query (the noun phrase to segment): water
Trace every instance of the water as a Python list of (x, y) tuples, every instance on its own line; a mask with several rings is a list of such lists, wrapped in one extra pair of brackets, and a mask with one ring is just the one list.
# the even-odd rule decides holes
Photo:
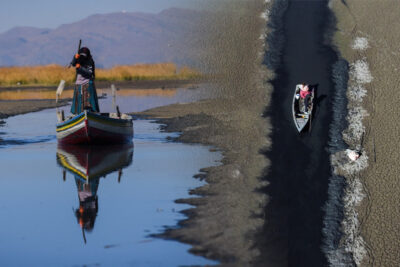
[[(135, 138), (132, 146), (104, 148), (76, 147), (58, 147), (55, 135), (55, 109), (38, 112), (9, 118), (0, 129), (2, 141), (0, 147), (0, 266), (74, 266), (78, 265), (127, 266), (171, 266), (212, 264), (216, 263), (188, 253), (190, 246), (176, 242), (151, 237), (151, 235), (163, 232), (166, 226), (172, 227), (185, 216), (179, 212), (191, 206), (173, 203), (175, 199), (189, 197), (188, 191), (204, 183), (191, 177), (201, 168), (217, 164), (221, 156), (217, 153), (210, 153), (207, 147), (167, 142), (166, 137), (172, 135), (159, 132), (158, 125), (146, 120), (134, 121)], [(86, 181), (85, 172), (92, 176)]]

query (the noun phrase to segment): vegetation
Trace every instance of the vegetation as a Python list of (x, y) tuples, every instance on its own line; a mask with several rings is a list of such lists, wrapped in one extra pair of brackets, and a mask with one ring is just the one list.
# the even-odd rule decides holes
[[(119, 65), (109, 69), (96, 69), (96, 81), (126, 81), (149, 80), (188, 80), (198, 78), (200, 77), (200, 73), (187, 67), (178, 68), (174, 63), (160, 63), (156, 64)], [(51, 85), (57, 85), (60, 80), (64, 80), (68, 83), (73, 83), (75, 78), (75, 72), (74, 68), (66, 68), (59, 65), (51, 64), (53, 65), (21, 67), (0, 67), (0, 86), (6, 86)]]

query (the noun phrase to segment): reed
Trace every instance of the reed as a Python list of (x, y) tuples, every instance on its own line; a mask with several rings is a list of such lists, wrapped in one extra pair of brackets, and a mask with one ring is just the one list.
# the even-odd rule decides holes
[[(96, 69), (96, 81), (124, 81), (147, 80), (188, 80), (198, 78), (201, 76), (199, 72), (188, 67), (178, 68), (174, 63), (159, 63), (155, 64), (118, 65), (108, 69)], [(57, 85), (61, 79), (65, 80), (67, 83), (72, 84), (75, 78), (75, 72), (74, 68), (67, 68), (54, 64), (42, 66), (6, 67), (0, 67), (0, 86), (19, 86), (42, 85), (44, 86)]]

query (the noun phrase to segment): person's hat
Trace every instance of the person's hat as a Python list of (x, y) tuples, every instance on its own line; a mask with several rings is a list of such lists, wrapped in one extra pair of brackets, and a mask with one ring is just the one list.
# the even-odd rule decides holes
[(82, 47), (79, 51), (79, 55), (80, 55), (84, 57), (89, 57), (90, 55), (90, 50), (86, 47)]

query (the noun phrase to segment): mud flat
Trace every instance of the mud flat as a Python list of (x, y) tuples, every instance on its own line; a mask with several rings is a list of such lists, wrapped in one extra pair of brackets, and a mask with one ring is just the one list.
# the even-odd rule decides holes
[[(130, 89), (152, 89), (161, 88), (165, 89), (176, 88), (180, 88), (188, 86), (195, 85), (199, 83), (204, 82), (205, 79), (199, 78), (198, 79), (186, 80), (149, 80), (127, 81), (96, 81), (96, 86), (98, 89), (109, 88), (113, 83), (117, 87), (125, 88)], [(15, 86), (11, 87), (0, 87), (0, 91), (3, 90), (36, 90), (34, 89), (41, 90), (45, 89), (52, 90), (56, 91), (57, 86)], [(73, 89), (73, 85), (68, 85), (65, 89)]]
[(400, 13), (400, 6), (393, 1), (336, 1), (330, 1), (330, 5), (336, 16), (338, 29), (334, 41), (342, 58), (336, 79), (347, 95), (347, 122), (340, 136), (346, 143), (341, 146), (341, 150), (348, 148), (361, 151), (362, 155), (360, 159), (353, 163), (343, 160), (342, 151), (338, 151), (332, 156), (337, 174), (345, 178), (341, 180), (337, 179), (336, 185), (344, 188), (336, 191), (336, 195), (331, 196), (331, 204), (342, 210), (336, 216), (337, 229), (343, 232), (340, 240), (336, 240), (336, 246), (331, 246), (330, 261), (331, 266), (344, 265), (375, 266), (397, 266), (400, 261), (400, 188), (399, 177), (400, 143), (398, 137), (400, 125), (399, 121), (400, 107), (398, 103), (400, 98), (400, 78), (399, 74), (400, 51), (398, 45), (400, 41), (400, 23), (398, 17)]
[(210, 86), (216, 98), (188, 104), (177, 104), (154, 109), (135, 115), (156, 118), (166, 125), (165, 130), (183, 132), (177, 140), (192, 143), (201, 143), (213, 146), (222, 152), (224, 157), (221, 166), (203, 169), (197, 177), (206, 179), (208, 184), (192, 191), (194, 198), (178, 200), (179, 202), (193, 204), (194, 208), (186, 211), (188, 219), (181, 222), (182, 228), (167, 230), (164, 237), (176, 239), (193, 245), (191, 252), (219, 260), (223, 264), (238, 266), (249, 266), (260, 256), (260, 249), (255, 245), (264, 224), (263, 208), (267, 202), (267, 198), (260, 190), (265, 184), (260, 179), (268, 163), (261, 150), (270, 146), (268, 138), (269, 126), (268, 120), (262, 117), (265, 107), (269, 102), (269, 96), (272, 88), (263, 81), (273, 74), (262, 67), (266, 20), (268, 13), (264, 13), (270, 5), (264, 1), (214, 1), (217, 12), (210, 12), (209, 17), (199, 26), (203, 33), (201, 42), (208, 47), (200, 59), (204, 64), (206, 70), (219, 73), (219, 78)]
[[(55, 98), (55, 92), (58, 87), (50, 86), (28, 86), (26, 87), (0, 87), (0, 92), (3, 91), (21, 91), (23, 96), (25, 91), (29, 91), (31, 93), (37, 90), (40, 91), (54, 91), (54, 99), (35, 99), (13, 100), (0, 100), (0, 120), (8, 117), (26, 113), (39, 111), (44, 109), (56, 107)], [(113, 83), (117, 88), (119, 87), (125, 89), (163, 89), (186, 88), (197, 88), (201, 82), (205, 80), (198, 79), (196, 80), (153, 80), (145, 81), (101, 82), (96, 82), (97, 89), (110, 88)], [(72, 99), (60, 99), (58, 106), (66, 105)], [(67, 86), (65, 90), (74, 88), (71, 86)]]
[[(53, 108), (56, 107), (55, 100), (21, 100), (11, 101), (0, 100), (0, 119), (3, 119), (12, 116), (38, 111), (49, 108)], [(61, 100), (58, 105), (59, 106), (68, 104), (68, 100)]]

